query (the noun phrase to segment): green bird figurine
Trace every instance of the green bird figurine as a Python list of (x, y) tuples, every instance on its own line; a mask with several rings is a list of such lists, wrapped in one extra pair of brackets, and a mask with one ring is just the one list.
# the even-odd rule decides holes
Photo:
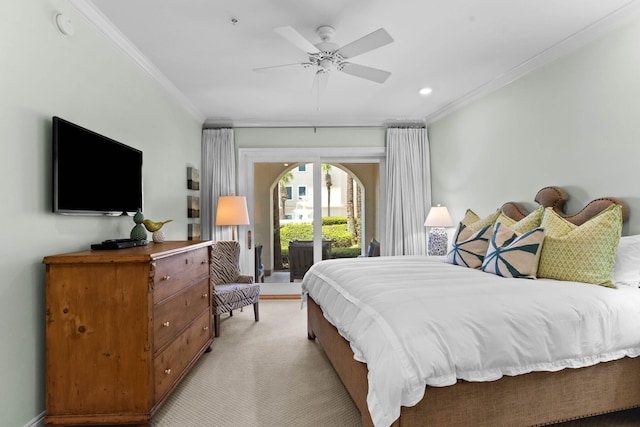
[(146, 229), (150, 232), (155, 232), (160, 230), (164, 224), (165, 224), (172, 221), (172, 219), (167, 220), (162, 222), (156, 222), (149, 219), (144, 219), (143, 223)]

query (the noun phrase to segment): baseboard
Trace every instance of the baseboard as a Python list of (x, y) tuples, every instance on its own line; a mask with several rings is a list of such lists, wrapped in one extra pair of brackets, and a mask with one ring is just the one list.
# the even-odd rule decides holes
[(44, 411), (41, 413), (33, 419), (28, 422), (23, 426), (25, 427), (44, 427), (44, 419), (45, 413)]
[(261, 294), (260, 297), (261, 300), (291, 300), (300, 299), (302, 295), (298, 294)]

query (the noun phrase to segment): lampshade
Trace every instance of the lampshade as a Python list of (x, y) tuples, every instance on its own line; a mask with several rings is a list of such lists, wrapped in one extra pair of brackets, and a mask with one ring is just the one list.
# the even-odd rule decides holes
[(249, 219), (246, 200), (244, 196), (220, 196), (218, 199), (218, 203), (216, 215), (216, 226), (225, 226), (229, 225), (233, 226), (238, 225), (249, 225)]
[(450, 215), (447, 208), (439, 204), (431, 208), (424, 224), (425, 226), (434, 227), (453, 227), (454, 224)]

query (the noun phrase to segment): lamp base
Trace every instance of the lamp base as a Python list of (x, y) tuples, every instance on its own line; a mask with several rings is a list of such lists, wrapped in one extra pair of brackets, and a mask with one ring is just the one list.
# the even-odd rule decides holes
[(448, 237), (445, 228), (441, 227), (432, 227), (429, 232), (428, 247), (428, 256), (439, 256), (446, 255), (447, 251), (447, 243)]

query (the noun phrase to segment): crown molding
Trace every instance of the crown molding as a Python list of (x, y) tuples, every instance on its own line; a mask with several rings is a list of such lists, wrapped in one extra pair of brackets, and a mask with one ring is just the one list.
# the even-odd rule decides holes
[(594, 40), (640, 16), (640, 2), (632, 0), (625, 5), (542, 51), (504, 73), (493, 78), (459, 98), (439, 108), (425, 117), (425, 123), (430, 124), (479, 99), (503, 87), (536, 69), (552, 62), (576, 50)]
[(85, 0), (67, 0), (77, 12), (96, 27), (102, 34), (119, 48), (163, 88), (188, 112), (201, 122), (205, 122), (205, 117), (201, 111), (193, 105), (189, 99), (160, 71), (112, 24), (92, 2)]

